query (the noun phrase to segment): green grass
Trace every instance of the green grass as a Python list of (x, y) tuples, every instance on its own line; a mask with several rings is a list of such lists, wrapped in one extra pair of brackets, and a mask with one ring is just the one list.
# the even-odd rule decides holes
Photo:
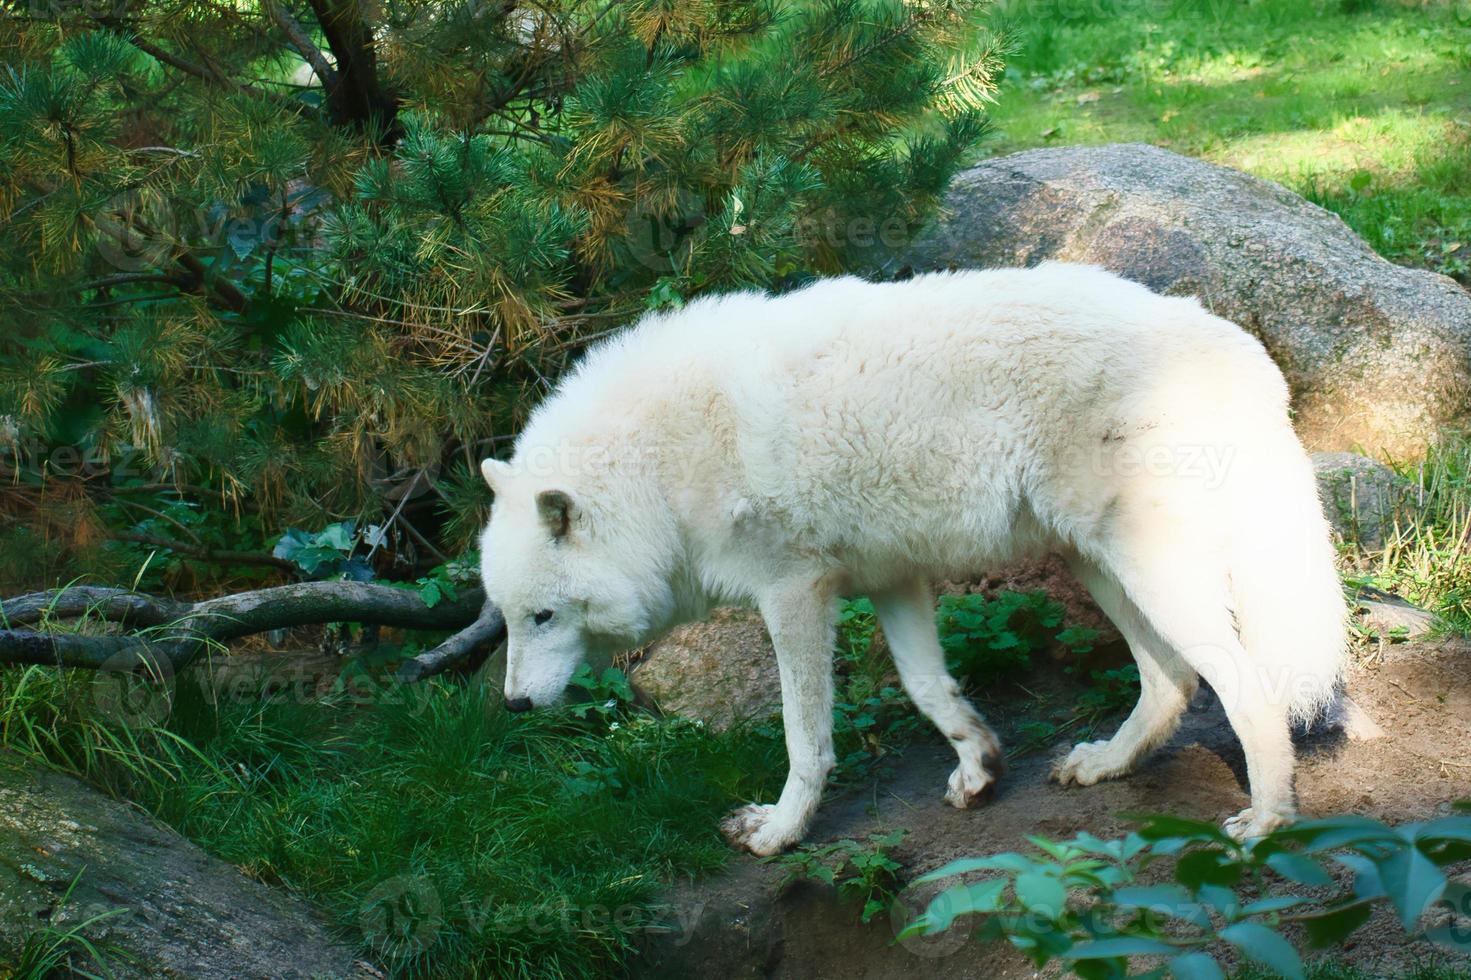
[(1378, 251), (1394, 261), (1433, 268), (1468, 281), (1471, 237), (1471, 4), (1447, 2), (1409, 3), (1379, 0), (1003, 0), (998, 7), (1016, 28), (1018, 43), (991, 115), (999, 130), (987, 152), (1002, 153), (1039, 146), (1128, 141), (1148, 142), (1276, 180), (1339, 214)]
[(361, 701), (343, 694), (312, 703), (289, 699), (215, 703), (187, 683), (179, 686), (168, 726), (111, 724), (96, 709), (90, 678), (34, 668), (0, 673), (0, 743), (38, 756), (138, 802), (203, 847), (265, 882), (290, 888), (323, 908), (347, 938), (403, 976), (600, 976), (615, 971), (646, 930), (669, 924), (657, 895), (670, 880), (719, 868), (730, 853), (717, 831), (717, 819), (737, 800), (771, 798), (785, 767), (780, 742), (751, 729), (715, 734), (692, 722), (655, 720), (610, 697), (555, 712), (508, 715), (494, 692), (438, 682)]
[[(12, 945), (0, 944), (0, 980), (54, 980), (61, 977), (108, 977), (112, 975), (111, 967), (116, 960), (125, 960), (127, 955), (107, 944), (97, 944), (87, 937), (87, 933), (102, 921), (123, 914), (125, 910), (117, 909), (88, 917), (65, 928), (48, 925), (38, 927)], [(72, 882), (50, 915), (54, 921), (59, 910), (68, 904), (80, 878), (80, 873)]]
[(1471, 635), (1471, 434), (1449, 433), (1431, 449), (1423, 461), (1395, 463), (1394, 468), (1413, 490), (1380, 548), (1364, 549), (1351, 542), (1342, 550), (1341, 562), (1351, 582), (1368, 584), (1397, 593), (1439, 614), (1447, 628)]

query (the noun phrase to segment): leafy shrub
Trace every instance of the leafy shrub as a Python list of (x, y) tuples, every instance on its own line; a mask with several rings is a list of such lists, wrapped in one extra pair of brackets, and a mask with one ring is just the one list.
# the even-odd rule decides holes
[[(1224, 976), (1214, 954), (1220, 943), (1234, 948), (1239, 956), (1289, 980), (1303, 980), (1301, 955), (1283, 932), (1295, 924), (1313, 947), (1335, 946), (1366, 922), (1375, 904), (1391, 905), (1406, 932), (1414, 931), (1425, 912), (1445, 906), (1453, 918), (1425, 929), (1425, 937), (1463, 950), (1471, 938), (1471, 886), (1445, 878), (1444, 867), (1471, 857), (1471, 816), (1457, 815), (1394, 827), (1362, 816), (1347, 815), (1297, 823), (1242, 845), (1213, 824), (1167, 816), (1140, 817), (1141, 827), (1120, 840), (1104, 841), (1086, 832), (1065, 843), (1029, 836), (1034, 851), (956, 860), (917, 880), (922, 883), (988, 871), (990, 877), (950, 886), (907, 926), (904, 935), (936, 933), (964, 923), (986, 939), (1009, 941), (1040, 966), (1057, 958), (1086, 980), (1126, 977), (1136, 956), (1162, 962), (1176, 980), (1200, 980)], [(1155, 864), (1168, 865), (1173, 881), (1143, 885), (1140, 877)], [(1350, 883), (1343, 886), (1334, 871), (1346, 872)]]

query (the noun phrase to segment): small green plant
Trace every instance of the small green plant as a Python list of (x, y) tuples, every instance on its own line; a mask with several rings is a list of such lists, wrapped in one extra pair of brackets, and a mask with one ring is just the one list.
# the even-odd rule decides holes
[[(126, 909), (116, 909), (94, 915), (62, 929), (48, 924), (30, 933), (11, 950), (0, 952), (0, 980), (48, 980), (57, 976), (112, 977), (108, 962), (118, 954), (107, 944), (100, 945), (87, 937), (86, 932), (99, 923), (126, 913)], [(72, 880), (53, 913), (52, 918), (66, 906), (86, 869), (82, 869)]]
[(1030, 665), (1033, 655), (1058, 644), (1073, 654), (1090, 650), (1098, 633), (1090, 629), (1064, 626), (1066, 608), (1041, 590), (1027, 593), (1003, 592), (993, 599), (973, 594), (942, 597), (938, 612), (941, 643), (952, 671), (969, 680), (991, 679)]
[[(963, 920), (985, 939), (1009, 941), (1040, 967), (1056, 958), (1085, 980), (1109, 980), (1129, 976), (1134, 957), (1163, 962), (1176, 980), (1207, 980), (1225, 975), (1214, 954), (1224, 942), (1245, 959), (1289, 980), (1305, 977), (1300, 954), (1282, 931), (1290, 922), (1300, 926), (1309, 945), (1320, 948), (1338, 944), (1367, 921), (1375, 905), (1389, 903), (1407, 932), (1413, 932), (1427, 910), (1445, 907), (1451, 917), (1424, 930), (1427, 939), (1464, 950), (1471, 941), (1471, 886), (1445, 878), (1444, 867), (1471, 857), (1471, 816), (1461, 814), (1394, 827), (1355, 814), (1300, 822), (1243, 845), (1212, 824), (1170, 816), (1139, 816), (1140, 828), (1120, 840), (1104, 841), (1086, 832), (1063, 844), (1031, 836), (1032, 853), (1013, 852), (956, 861), (918, 879), (918, 883), (987, 872), (989, 877), (953, 885), (935, 898), (901, 935), (938, 933)], [(1172, 882), (1140, 884), (1142, 874), (1157, 863), (1170, 864)]]
[(803, 879), (819, 881), (835, 887), (840, 895), (862, 899), (861, 921), (866, 923), (890, 909), (898, 892), (898, 874), (903, 866), (890, 854), (891, 850), (901, 844), (908, 832), (902, 828), (889, 832), (869, 835), (864, 841), (845, 839), (822, 845), (807, 844), (790, 853), (762, 859), (787, 869), (784, 884)]
[(873, 764), (887, 755), (911, 735), (922, 720), (899, 683), (890, 658), (873, 644), (878, 631), (877, 617), (869, 598), (846, 600), (838, 610), (837, 681), (833, 717), (834, 740), (838, 756), (838, 779), (852, 778), (869, 772)]

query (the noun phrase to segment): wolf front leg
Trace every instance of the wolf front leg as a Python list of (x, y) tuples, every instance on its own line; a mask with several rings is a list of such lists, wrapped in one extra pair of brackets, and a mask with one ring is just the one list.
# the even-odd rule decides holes
[(721, 825), (731, 843), (763, 856), (777, 853), (801, 840), (818, 805), (827, 775), (835, 765), (832, 741), (834, 593), (824, 578), (781, 582), (761, 596), (759, 606), (775, 646), (781, 685), (784, 727), (790, 770), (777, 804), (752, 804), (735, 810)]

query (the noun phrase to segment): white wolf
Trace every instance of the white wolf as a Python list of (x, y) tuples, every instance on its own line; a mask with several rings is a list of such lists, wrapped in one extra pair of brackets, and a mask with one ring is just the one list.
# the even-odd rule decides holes
[(732, 842), (771, 855), (802, 838), (831, 767), (832, 661), (836, 596), (869, 594), (908, 694), (953, 745), (960, 759), (944, 798), (959, 808), (981, 800), (1002, 766), (999, 742), (947, 673), (935, 628), (929, 581), (964, 576), (1028, 552), (1059, 550), (1127, 640), (1142, 677), (1139, 703), (1111, 740), (1079, 744), (1053, 770), (1058, 781), (1086, 785), (1125, 773), (1170, 735), (1202, 674), (1220, 697), (1246, 754), (1252, 805), (1226, 823), (1237, 837), (1261, 835), (1294, 815), (1289, 719), (1313, 715), (1333, 693), (1345, 647), (1345, 605), (1311, 467), (1290, 426), (1286, 384), (1259, 341), (1189, 299), (1165, 298), (1094, 267), (1048, 263), (1037, 268), (925, 275), (899, 284), (835, 278), (777, 298), (748, 292), (700, 300), (677, 312), (656, 314), (593, 349), (528, 421), (510, 461), (485, 460), (482, 469), (496, 496), (482, 543), (484, 585), (509, 625), (506, 701), (513, 711), (555, 702), (582, 659), (636, 646), (718, 604), (754, 603), (775, 642), (790, 770), (777, 803), (739, 808), (722, 825)]

